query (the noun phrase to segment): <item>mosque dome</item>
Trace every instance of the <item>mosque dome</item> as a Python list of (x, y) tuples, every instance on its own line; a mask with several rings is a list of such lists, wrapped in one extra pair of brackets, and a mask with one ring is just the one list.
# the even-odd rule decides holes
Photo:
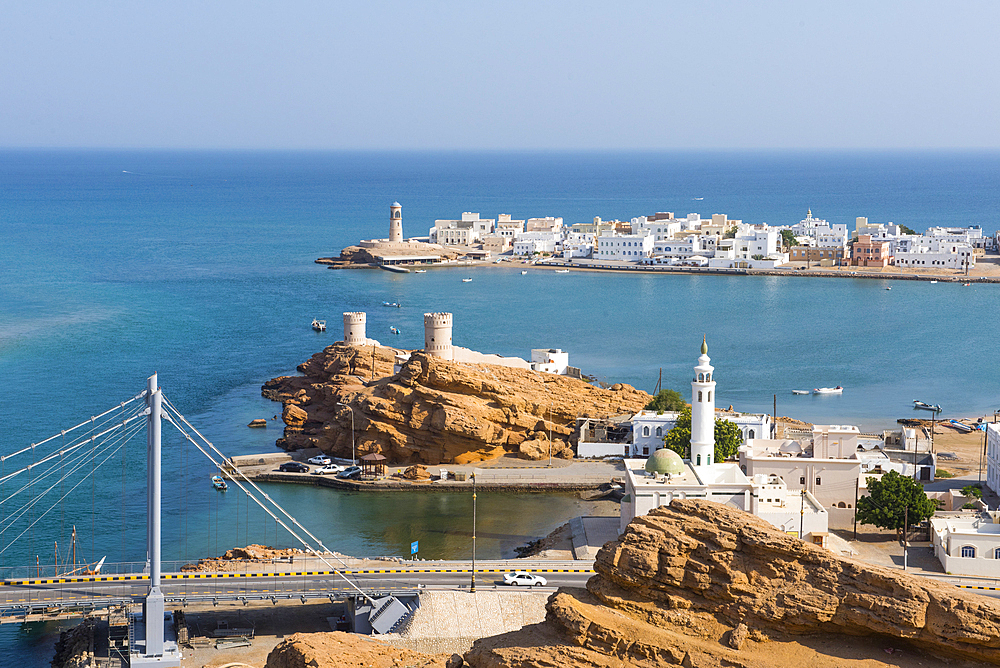
[(647, 460), (644, 467), (646, 472), (653, 474), (670, 474), (676, 475), (684, 473), (684, 463), (680, 456), (675, 452), (667, 448), (662, 448), (655, 451)]

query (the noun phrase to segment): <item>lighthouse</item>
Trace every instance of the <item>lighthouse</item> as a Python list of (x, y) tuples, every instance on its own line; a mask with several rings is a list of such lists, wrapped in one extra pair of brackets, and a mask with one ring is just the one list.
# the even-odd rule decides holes
[(390, 207), (390, 215), (389, 242), (403, 242), (401, 206), (398, 202), (394, 202)]
[(716, 383), (713, 377), (714, 370), (709, 361), (707, 341), (703, 338), (698, 364), (694, 368), (695, 374), (692, 383), (692, 407), (690, 461), (696, 466), (711, 466), (714, 454), (715, 390)]

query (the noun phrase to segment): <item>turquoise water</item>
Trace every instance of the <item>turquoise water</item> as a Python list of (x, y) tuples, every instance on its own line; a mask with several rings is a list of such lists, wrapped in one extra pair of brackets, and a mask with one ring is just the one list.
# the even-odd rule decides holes
[[(280, 407), (258, 396), (263, 381), (286, 373), (339, 336), (341, 311), (367, 310), (369, 336), (409, 348), (422, 346), (422, 312), (441, 310), (455, 313), (455, 344), (505, 355), (527, 356), (533, 347), (562, 347), (587, 374), (651, 390), (662, 367), (665, 385), (686, 392), (701, 337), (707, 335), (718, 381), (718, 405), (769, 411), (776, 393), (779, 413), (809, 420), (881, 428), (912, 412), (912, 398), (942, 404), (951, 415), (982, 414), (1000, 406), (994, 331), (998, 330), (997, 287), (898, 282), (887, 292), (882, 281), (530, 272), (504, 267), (476, 269), (472, 283), (460, 282), (467, 270), (433, 270), (417, 276), (358, 270), (334, 272), (312, 262), (362, 238), (385, 235), (389, 202), (403, 203), (404, 234), (425, 234), (435, 218), (453, 218), (463, 211), (564, 217), (566, 223), (643, 215), (658, 211), (721, 213), (750, 222), (795, 223), (811, 208), (815, 216), (852, 225), (856, 215), (913, 226), (982, 224), (990, 234), (998, 227), (1000, 154), (481, 154), (143, 153), (37, 151), (0, 153), (0, 454), (41, 440), (139, 393), (154, 370), (172, 402), (228, 455), (270, 450), (278, 430), (247, 430), (248, 420), (278, 414)], [(273, 491), (303, 523), (318, 530), (333, 549), (356, 554), (400, 554), (418, 533), (429, 557), (462, 554), (467, 499), (439, 494), (378, 500), (314, 489), (285, 487)], [(20, 564), (68, 539), (69, 525), (78, 523), (84, 547), (94, 557), (141, 559), (144, 534), (143, 443), (136, 443), (126, 457), (59, 508), (59, 520), (37, 528), (29, 545), (10, 550), (1, 565)], [(206, 484), (212, 469), (171, 435), (165, 445), (165, 558), (183, 558), (270, 536), (274, 529), (254, 520), (240, 535), (228, 518), (247, 512), (235, 493), (220, 499)], [(482, 497), (481, 516), (496, 523), (495, 537), (480, 542), (481, 555), (500, 552), (561, 522), (549, 505), (540, 513), (537, 497)], [(843, 396), (792, 397), (790, 389), (841, 384)], [(314, 316), (331, 323), (325, 335), (308, 328)], [(558, 513), (571, 513), (575, 501), (558, 496)], [(401, 302), (403, 309), (382, 309), (382, 300)]]

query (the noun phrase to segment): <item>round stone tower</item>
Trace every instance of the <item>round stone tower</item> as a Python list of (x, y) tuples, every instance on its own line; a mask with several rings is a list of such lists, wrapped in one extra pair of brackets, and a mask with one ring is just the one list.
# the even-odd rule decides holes
[(698, 364), (694, 369), (695, 375), (692, 384), (691, 452), (690, 459), (695, 466), (712, 465), (714, 455), (715, 393), (716, 382), (713, 377), (714, 368), (710, 363), (707, 343), (704, 337)]
[(351, 345), (365, 345), (367, 340), (366, 333), (366, 312), (343, 312), (344, 334), (344, 342)]
[(452, 313), (424, 313), (425, 345), (424, 351), (428, 354), (448, 360), (453, 360), (452, 336), (453, 318)]
[(389, 242), (403, 242), (401, 206), (398, 202), (394, 202), (390, 207), (390, 217)]

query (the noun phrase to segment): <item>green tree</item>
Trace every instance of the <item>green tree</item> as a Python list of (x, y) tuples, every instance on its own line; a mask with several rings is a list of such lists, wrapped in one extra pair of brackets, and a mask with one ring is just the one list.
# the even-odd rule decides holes
[(911, 235), (915, 235), (917, 233), (912, 229), (905, 225), (900, 225), (900, 232), (903, 234)]
[(661, 389), (659, 393), (645, 406), (645, 410), (654, 410), (660, 413), (671, 411), (681, 411), (686, 407), (686, 403), (680, 393), (671, 389)]
[[(736, 424), (716, 417), (714, 429), (715, 444), (714, 453), (714, 461), (721, 462), (737, 453), (738, 449), (743, 443), (742, 433)], [(690, 459), (691, 429), (692, 412), (690, 407), (686, 407), (680, 414), (675, 425), (664, 437), (664, 445), (686, 459)]]
[(725, 239), (735, 238), (737, 231), (737, 227), (735, 224), (724, 230), (723, 237)]
[(794, 234), (791, 230), (781, 230), (781, 238), (783, 247), (787, 250), (791, 249), (794, 246), (799, 245)]
[(966, 497), (970, 498), (981, 499), (983, 494), (982, 490), (980, 486), (976, 484), (971, 484), (961, 488), (961, 494)]
[(917, 524), (933, 515), (936, 508), (934, 501), (928, 498), (922, 486), (911, 478), (902, 476), (894, 470), (881, 476), (881, 480), (870, 478), (868, 482), (869, 495), (858, 500), (857, 509), (857, 517), (860, 522), (886, 529), (902, 530), (905, 517), (910, 526)]

